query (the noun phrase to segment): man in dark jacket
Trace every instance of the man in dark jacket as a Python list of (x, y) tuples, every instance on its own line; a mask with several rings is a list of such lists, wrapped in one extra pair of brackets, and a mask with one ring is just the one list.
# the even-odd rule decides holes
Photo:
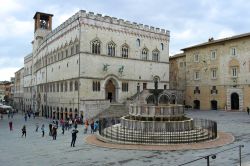
[(77, 129), (73, 129), (72, 131), (72, 135), (71, 148), (72, 146), (75, 147), (75, 143), (78, 131)]

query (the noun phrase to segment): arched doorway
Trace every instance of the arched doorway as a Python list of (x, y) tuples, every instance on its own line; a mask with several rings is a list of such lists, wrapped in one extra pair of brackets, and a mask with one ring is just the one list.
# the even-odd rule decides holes
[(160, 96), (159, 100), (159, 104), (169, 104), (170, 100), (168, 96), (167, 95), (164, 95)]
[(151, 96), (148, 96), (146, 100), (147, 104), (155, 104), (155, 97), (153, 95), (149, 95)]
[(78, 116), (78, 111), (79, 110), (75, 109), (74, 114), (74, 118), (77, 118)]
[(60, 118), (60, 119), (64, 119), (63, 114), (63, 108), (61, 106)]
[(239, 95), (236, 93), (232, 93), (231, 96), (231, 109), (234, 110), (238, 110), (239, 108)]
[(193, 104), (194, 104), (193, 108), (196, 109), (200, 109), (200, 101), (198, 100), (194, 100)]
[(116, 100), (116, 88), (114, 83), (113, 80), (108, 80), (105, 87), (105, 93), (106, 99), (110, 100), (110, 102), (115, 102)]
[(176, 96), (172, 94), (171, 97), (170, 104), (176, 104)]
[(70, 108), (69, 114), (69, 118), (72, 119), (73, 119), (72, 110), (72, 108)]
[(211, 100), (211, 109), (213, 110), (217, 110), (217, 101), (215, 100)]
[(57, 107), (57, 117), (56, 117), (58, 121), (59, 119), (59, 107)]
[(68, 120), (68, 112), (66, 107), (65, 110), (64, 114), (65, 120)]

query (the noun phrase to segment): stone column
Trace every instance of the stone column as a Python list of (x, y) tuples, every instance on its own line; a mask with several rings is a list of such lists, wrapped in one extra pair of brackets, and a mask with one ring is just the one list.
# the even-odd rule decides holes
[(37, 14), (36, 23), (36, 29), (35, 30), (39, 29), (40, 27), (40, 14)]
[(48, 27), (48, 30), (52, 30), (52, 16), (49, 16), (49, 20), (48, 25), (49, 23)]

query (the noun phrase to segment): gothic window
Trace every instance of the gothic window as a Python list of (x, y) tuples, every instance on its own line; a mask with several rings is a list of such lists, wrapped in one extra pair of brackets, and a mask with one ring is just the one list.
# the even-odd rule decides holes
[(59, 92), (59, 83), (57, 83), (57, 92)]
[(76, 53), (79, 53), (79, 44), (76, 44), (75, 49)]
[(57, 61), (57, 57), (55, 53), (54, 58), (54, 60)]
[(61, 83), (61, 92), (63, 92), (63, 83)]
[(65, 52), (65, 56), (68, 57), (68, 49), (66, 49)]
[(124, 92), (128, 92), (128, 83), (127, 82), (123, 82), (122, 85), (122, 91)]
[(71, 55), (75, 54), (74, 53), (74, 48), (75, 47), (71, 46)]
[(128, 58), (128, 47), (125, 43), (122, 47), (122, 57), (124, 58)]
[(62, 50), (61, 55), (62, 59), (64, 59), (64, 52)]
[(140, 47), (140, 39), (137, 39), (136, 42), (137, 47)]
[(108, 45), (108, 55), (111, 56), (115, 56), (115, 46), (116, 46), (113, 42), (109, 42)]
[(92, 53), (95, 54), (100, 54), (101, 44), (99, 40), (94, 40), (92, 43)]
[(66, 80), (65, 85), (65, 92), (67, 92), (67, 89), (68, 85)]
[(50, 92), (54, 91), (53, 90), (53, 86), (51, 82), (50, 84)]
[(78, 89), (78, 81), (75, 81), (74, 85), (75, 83), (75, 91), (79, 90)]
[(100, 82), (98, 81), (93, 81), (92, 87), (93, 91), (100, 91)]
[(55, 83), (53, 83), (53, 92), (55, 92)]
[(148, 51), (145, 47), (142, 51), (142, 60), (147, 60), (148, 58)]
[(73, 83), (74, 82), (70, 81), (70, 91), (73, 91)]
[(159, 61), (159, 51), (158, 50), (154, 50), (152, 53), (152, 60), (155, 61)]
[(164, 45), (165, 44), (161, 43), (161, 49), (164, 50)]

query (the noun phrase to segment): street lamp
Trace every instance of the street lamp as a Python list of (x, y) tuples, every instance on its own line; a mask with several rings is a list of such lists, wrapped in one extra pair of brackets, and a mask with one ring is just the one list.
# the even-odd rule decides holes
[(207, 166), (211, 165), (210, 164), (210, 163), (209, 159), (211, 155), (212, 160), (213, 159), (216, 159), (216, 155), (214, 154), (210, 155), (203, 157), (207, 160)]

